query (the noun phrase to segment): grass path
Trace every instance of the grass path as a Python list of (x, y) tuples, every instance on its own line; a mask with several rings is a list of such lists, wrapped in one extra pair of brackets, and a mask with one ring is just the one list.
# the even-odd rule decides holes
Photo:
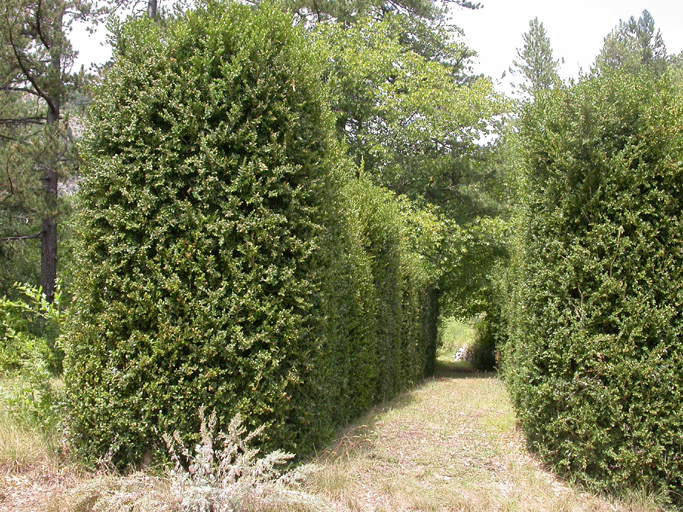
[(382, 512), (423, 511), (652, 511), (658, 509), (644, 500), (633, 500), (629, 503), (617, 502), (582, 492), (558, 479), (526, 451), (522, 433), (516, 428), (514, 414), (504, 386), (494, 375), (472, 373), (442, 359), (441, 369), (435, 378), (371, 414), (339, 440), (335, 446), (318, 457), (318, 471), (311, 477), (310, 487), (313, 492), (323, 493), (336, 504), (337, 510)]
[[(504, 385), (495, 375), (475, 373), (442, 357), (437, 376), (411, 391), (373, 411), (343, 433), (331, 447), (322, 453), (307, 467), (304, 490), (326, 500), (330, 510), (338, 512), (432, 512), (559, 511), (651, 512), (660, 510), (645, 499), (621, 502), (586, 493), (558, 479), (526, 451), (522, 433), (515, 427), (515, 418)], [(124, 479), (108, 475), (83, 474), (44, 457), (19, 469), (4, 464), (5, 471), (0, 474), (0, 512), (112, 510), (97, 507), (98, 497), (124, 485)], [(134, 481), (141, 493), (139, 503), (125, 510), (161, 510), (156, 506), (143, 506), (143, 502), (169, 484), (162, 479), (144, 476)], [(304, 512), (310, 509), (277, 506), (252, 510), (275, 512), (286, 510)]]

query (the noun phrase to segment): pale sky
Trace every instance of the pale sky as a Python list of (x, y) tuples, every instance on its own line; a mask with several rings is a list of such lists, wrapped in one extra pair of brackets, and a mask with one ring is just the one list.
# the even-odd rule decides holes
[[(459, 8), (451, 9), (452, 22), (465, 31), (465, 41), (478, 53), (474, 70), (498, 80), (504, 71), (508, 70), (516, 56), (517, 49), (523, 46), (522, 33), (529, 31), (529, 20), (538, 17), (543, 24), (549, 37), (556, 58), (562, 57), (566, 60), (561, 69), (562, 77), (577, 77), (580, 69), (588, 70), (602, 46), (604, 37), (617, 25), (620, 19), (625, 21), (632, 16), (639, 18), (643, 10), (647, 9), (654, 18), (656, 27), (661, 30), (668, 52), (677, 54), (683, 51), (683, 0), (478, 0), (484, 7), (475, 11)], [(77, 66), (105, 62), (111, 55), (110, 49), (100, 45), (104, 38), (103, 30), (94, 36), (89, 36), (83, 31), (75, 30), (73, 38), (80, 53)], [(510, 92), (509, 75), (498, 84), (501, 91)]]
[[(522, 34), (529, 30), (529, 21), (536, 16), (543, 23), (551, 43), (556, 58), (564, 57), (565, 61), (561, 68), (561, 74), (564, 78), (577, 77), (580, 69), (588, 70), (593, 63), (603, 44), (604, 37), (617, 25), (620, 19), (625, 21), (631, 17), (639, 18), (644, 10), (648, 10), (654, 19), (656, 28), (660, 29), (669, 54), (679, 54), (683, 49), (683, 0), (478, 0), (484, 7), (475, 11), (459, 8), (451, 9), (452, 22), (465, 31), (465, 40), (479, 55), (476, 60), (475, 71), (499, 79), (503, 72), (508, 70), (517, 55), (517, 49), (523, 46)], [(502, 91), (509, 92), (509, 73), (499, 86)]]

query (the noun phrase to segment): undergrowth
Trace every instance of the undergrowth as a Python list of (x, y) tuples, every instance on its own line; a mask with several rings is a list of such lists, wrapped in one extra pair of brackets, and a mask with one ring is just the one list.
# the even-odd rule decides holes
[(101, 475), (89, 480), (52, 504), (51, 510), (63, 512), (89, 511), (114, 512), (125, 510), (140, 512), (320, 512), (330, 510), (330, 506), (323, 498), (305, 492), (301, 485), (307, 473), (306, 468), (287, 472), (278, 470), (295, 456), (278, 449), (259, 458), (259, 449), (249, 446), (264, 431), (262, 426), (248, 433), (240, 415), (236, 415), (229, 424), (226, 432), (216, 432), (216, 410), (207, 418), (202, 407), (199, 412), (201, 422), (199, 443), (191, 450), (186, 447), (179, 432), (162, 434), (173, 467), (157, 477), (151, 472), (138, 472), (124, 477)]

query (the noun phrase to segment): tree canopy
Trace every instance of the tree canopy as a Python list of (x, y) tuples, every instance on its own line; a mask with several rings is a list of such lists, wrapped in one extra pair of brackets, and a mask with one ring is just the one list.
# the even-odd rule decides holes
[(596, 60), (596, 67), (598, 71), (604, 73), (610, 70), (620, 69), (627, 72), (636, 73), (641, 69), (645, 68), (658, 75), (663, 74), (667, 67), (668, 58), (665, 44), (660, 30), (655, 28), (654, 18), (645, 9), (639, 19), (632, 17), (625, 22), (620, 20), (618, 26), (605, 37), (604, 45)]
[(330, 0), (284, 0), (283, 5), (295, 13), (300, 17), (314, 22), (329, 21), (331, 20), (345, 24), (351, 23), (369, 14), (380, 17), (390, 13), (404, 14), (414, 18), (433, 21), (442, 18), (449, 5), (456, 5), (470, 9), (478, 9), (481, 4), (466, 0), (447, 0), (442, 4), (426, 0), (346, 0), (342, 1)]
[(529, 31), (523, 34), (524, 46), (517, 50), (517, 60), (513, 61), (513, 67), (509, 69), (513, 74), (522, 77), (522, 82), (518, 87), (525, 95), (531, 96), (540, 91), (546, 91), (555, 87), (560, 84), (559, 67), (562, 61), (554, 58), (552, 47), (544, 26), (538, 19), (535, 18), (529, 22), (530, 27)]
[(462, 79), (472, 52), (466, 46), (449, 38), (449, 32), (431, 32), (444, 43), (438, 56), (425, 57), (406, 44), (403, 39), (409, 19), (403, 16), (390, 15), (379, 21), (367, 16), (349, 28), (336, 24), (320, 25), (315, 34), (329, 50), (327, 78), (330, 85), (332, 108), (337, 117), (337, 134), (347, 144), (351, 155), (377, 182), (400, 194), (453, 209), (467, 199), (465, 192), (469, 161), (476, 160), (481, 154), (480, 138), (490, 129), (489, 120), (503, 108), (489, 79), (482, 78)]

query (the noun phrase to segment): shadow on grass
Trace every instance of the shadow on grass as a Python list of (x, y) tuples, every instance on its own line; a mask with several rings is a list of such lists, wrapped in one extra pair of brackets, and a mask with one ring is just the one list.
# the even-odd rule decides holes
[(318, 463), (331, 463), (344, 459), (350, 459), (373, 449), (376, 441), (377, 421), (381, 422), (386, 415), (392, 411), (407, 408), (417, 400), (412, 392), (420, 386), (417, 386), (394, 397), (376, 405), (360, 417), (353, 420), (346, 426), (337, 431), (335, 438), (322, 450), (312, 458)]
[(468, 362), (454, 362), (445, 357), (441, 357), (436, 363), (434, 376), (393, 398), (376, 405), (366, 413), (338, 431), (335, 439), (314, 457), (317, 462), (329, 463), (341, 459), (347, 459), (373, 449), (377, 422), (382, 421), (385, 416), (392, 411), (406, 408), (412, 405), (417, 400), (414, 392), (427, 384), (431, 380), (472, 379), (480, 379), (493, 378), (497, 377), (497, 372), (486, 372), (475, 370)]
[(453, 361), (443, 357), (437, 359), (433, 379), (461, 379), (484, 378), (492, 378), (497, 376), (497, 371), (481, 371), (474, 369), (470, 363), (462, 361)]

